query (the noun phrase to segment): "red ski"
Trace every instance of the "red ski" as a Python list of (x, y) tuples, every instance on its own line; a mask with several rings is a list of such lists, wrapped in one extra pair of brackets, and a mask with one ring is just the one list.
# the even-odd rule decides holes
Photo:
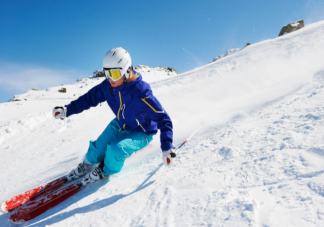
[(62, 202), (76, 193), (82, 189), (82, 183), (78, 182), (65, 187), (53, 192), (45, 195), (36, 200), (32, 201), (29, 202), (15, 210), (11, 215), (9, 220), (13, 223), (16, 224), (21, 224), (30, 220), (40, 215), (46, 211)]
[[(84, 188), (90, 183), (99, 181), (100, 180), (108, 178), (110, 176), (104, 176), (101, 170), (97, 166), (91, 174), (90, 173), (77, 182), (62, 188), (50, 193), (48, 193), (42, 196), (38, 196), (38, 199), (26, 203), (14, 211), (11, 215), (9, 219), (12, 223), (17, 224), (21, 224), (30, 220), (42, 214), (51, 208), (55, 206), (64, 201)], [(64, 179), (62, 179), (64, 183), (68, 177)]]
[(64, 176), (43, 185), (37, 187), (15, 196), (3, 202), (1, 206), (1, 211), (4, 213), (12, 212), (13, 211), (18, 207), (26, 203), (27, 202), (32, 201), (48, 193), (50, 193), (60, 188), (64, 185), (66, 181), (64, 181), (65, 176)]
[[(33, 201), (49, 193), (51, 193), (59, 189), (64, 185), (67, 183), (79, 178), (82, 175), (75, 175), (75, 170), (73, 171), (72, 171), (68, 174), (43, 185), (37, 187), (15, 196), (7, 200), (1, 204), (1, 206), (0, 210), (4, 213), (12, 212), (13, 211), (17, 208), (26, 203), (30, 201)], [(78, 165), (78, 172), (82, 171), (83, 172), (85, 173), (91, 170), (84, 167), (82, 163)]]

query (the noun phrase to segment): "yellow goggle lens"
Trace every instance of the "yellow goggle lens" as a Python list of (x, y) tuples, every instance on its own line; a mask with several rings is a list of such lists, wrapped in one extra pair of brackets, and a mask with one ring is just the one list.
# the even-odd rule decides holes
[(122, 76), (120, 70), (112, 70), (114, 71), (109, 70), (105, 70), (105, 72), (107, 79), (112, 78), (110, 79), (116, 80), (120, 79)]

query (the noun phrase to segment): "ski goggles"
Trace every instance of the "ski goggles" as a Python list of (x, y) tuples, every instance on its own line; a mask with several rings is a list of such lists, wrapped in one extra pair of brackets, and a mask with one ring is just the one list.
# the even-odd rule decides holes
[(105, 77), (106, 75), (107, 80), (112, 79), (114, 81), (116, 81), (120, 79), (124, 74), (121, 69), (104, 69)]

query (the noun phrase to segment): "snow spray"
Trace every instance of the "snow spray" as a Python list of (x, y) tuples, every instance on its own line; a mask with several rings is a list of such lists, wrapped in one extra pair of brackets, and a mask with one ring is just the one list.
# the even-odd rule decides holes
[[(202, 127), (203, 123), (188, 137), (183, 143), (182, 143), (174, 153), (175, 153), (184, 145), (191, 139), (198, 130)], [(167, 163), (169, 164), (171, 162), (169, 158), (167, 158)]]

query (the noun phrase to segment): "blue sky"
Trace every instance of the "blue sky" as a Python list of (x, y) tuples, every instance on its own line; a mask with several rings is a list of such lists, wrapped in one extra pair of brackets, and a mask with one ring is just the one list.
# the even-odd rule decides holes
[(222, 54), (231, 48), (243, 47), (247, 42), (254, 43), (264, 40), (277, 37), (282, 26), (286, 24), (303, 18), (306, 25), (317, 21), (324, 20), (324, 0), (294, 0), (250, 1), (180, 0), (150, 1), (142, 0), (134, 1), (126, 0), (122, 1), (42, 0), (15, 0), (7, 1), (1, 0), (0, 8), (0, 102), (6, 102), (16, 94), (24, 93), (30, 88), (42, 89), (53, 86), (74, 82), (77, 78), (91, 76), (93, 71), (101, 68), (104, 55), (109, 49), (121, 46), (130, 52), (134, 66), (138, 64), (153, 66), (172, 67), (179, 72), (184, 72), (206, 64), (215, 57)]

